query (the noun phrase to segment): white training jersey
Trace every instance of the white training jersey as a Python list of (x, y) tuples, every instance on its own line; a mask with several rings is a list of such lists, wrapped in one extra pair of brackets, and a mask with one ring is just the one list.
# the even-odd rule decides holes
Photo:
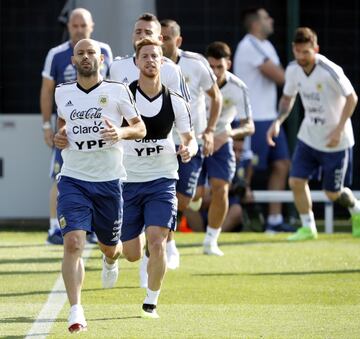
[[(184, 100), (190, 101), (190, 95), (183, 76), (179, 67), (169, 59), (163, 56), (163, 62), (160, 73), (161, 77), (161, 82), (167, 87), (171, 89), (177, 93), (182, 95), (186, 99)], [(135, 55), (122, 58), (123, 57), (116, 57), (110, 67), (110, 79), (128, 84), (132, 83), (134, 81), (139, 79), (139, 75), (140, 71), (135, 62)]]
[[(205, 92), (209, 90), (216, 82), (216, 77), (206, 59), (198, 53), (191, 52), (187, 51), (179, 50), (179, 57), (177, 63), (181, 70), (190, 91), (191, 101), (190, 100), (191, 115), (196, 137), (205, 130), (207, 126), (207, 120), (205, 98)], [(176, 144), (180, 143), (179, 137), (174, 132), (174, 139)], [(204, 142), (200, 137), (197, 142), (202, 143)]]
[[(227, 71), (226, 70), (225, 77), (225, 82), (220, 88), (223, 98), (223, 103), (222, 108), (219, 119), (216, 126), (215, 136), (227, 131), (231, 131), (231, 124), (233, 120), (242, 120), (252, 118), (252, 115), (247, 86), (246, 87), (245, 83), (233, 74)], [(210, 99), (208, 95), (206, 97), (207, 109), (209, 109)]]
[[(165, 94), (165, 88), (156, 98), (150, 98), (137, 87), (135, 95), (136, 104), (147, 128), (147, 135), (143, 139), (123, 141), (124, 153), (124, 163), (127, 173), (127, 177), (126, 182), (146, 182), (162, 178), (178, 179), (178, 162), (174, 142), (172, 136), (172, 130), (174, 126), (181, 133), (190, 132), (192, 128), (190, 114), (188, 105), (182, 97), (170, 90)], [(149, 137), (152, 132), (154, 134)]]
[(280, 61), (275, 49), (269, 40), (259, 40), (254, 35), (248, 34), (239, 42), (235, 54), (233, 64), (234, 70), (234, 74), (244, 81), (249, 90), (250, 103), (251, 103), (254, 121), (274, 120), (277, 116), (277, 84), (262, 74), (259, 68), (263, 63), (270, 59), (275, 65), (280, 65)]
[(125, 178), (126, 173), (122, 163), (122, 147), (120, 142), (112, 144), (103, 140), (99, 132), (105, 127), (105, 119), (120, 128), (124, 117), (128, 120), (139, 116), (131, 93), (126, 85), (111, 81), (103, 80), (90, 89), (84, 90), (77, 82), (65, 83), (58, 86), (55, 91), (55, 99), (58, 110), (58, 116), (66, 121), (66, 130), (69, 146), (62, 151), (63, 164), (60, 175), (68, 176), (74, 178), (87, 181), (99, 182)]
[(349, 95), (354, 91), (353, 87), (341, 68), (322, 55), (317, 54), (315, 67), (309, 75), (306, 75), (301, 66), (295, 61), (291, 62), (286, 69), (285, 78), (284, 95), (293, 97), (299, 92), (304, 108), (305, 114), (298, 133), (298, 138), (305, 143), (315, 149), (326, 152), (334, 152), (346, 149), (354, 145), (354, 139), (352, 126), (350, 118), (347, 121), (340, 142), (337, 147), (328, 148), (327, 146), (329, 133), (336, 127), (340, 119), (345, 102), (345, 97)]

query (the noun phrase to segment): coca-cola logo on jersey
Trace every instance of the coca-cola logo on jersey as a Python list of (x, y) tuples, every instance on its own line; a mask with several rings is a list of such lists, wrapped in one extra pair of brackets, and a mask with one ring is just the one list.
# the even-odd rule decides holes
[(75, 109), (71, 112), (70, 117), (71, 120), (92, 119), (97, 119), (101, 118), (102, 112), (101, 114), (102, 108), (103, 107), (93, 107), (86, 110), (79, 111)]

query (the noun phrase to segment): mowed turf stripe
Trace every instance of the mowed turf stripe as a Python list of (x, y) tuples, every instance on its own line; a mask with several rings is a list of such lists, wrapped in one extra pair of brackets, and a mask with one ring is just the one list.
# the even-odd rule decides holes
[[(51, 328), (59, 313), (63, 307), (67, 299), (67, 296), (62, 276), (60, 273), (50, 293), (46, 302), (40, 312), (37, 318), (30, 329), (25, 338), (26, 339), (34, 338), (35, 335), (37, 339), (44, 338), (49, 334)], [(90, 256), (91, 252), (95, 245), (88, 244), (85, 248), (82, 256), (85, 263)]]

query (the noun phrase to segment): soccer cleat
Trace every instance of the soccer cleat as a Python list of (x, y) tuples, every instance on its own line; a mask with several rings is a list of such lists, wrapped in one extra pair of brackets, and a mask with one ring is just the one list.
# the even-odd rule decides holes
[(143, 304), (142, 309), (141, 318), (154, 319), (160, 318), (156, 310), (156, 305), (150, 304)]
[(96, 244), (98, 243), (98, 239), (96, 233), (94, 232), (90, 232), (92, 233), (87, 234), (87, 242), (91, 244)]
[(281, 232), (296, 232), (296, 228), (292, 226), (285, 223), (275, 224), (277, 225), (272, 225), (267, 223), (265, 226), (265, 233), (271, 234), (275, 234)]
[(110, 270), (107, 266), (105, 259), (105, 255), (103, 255), (103, 264), (101, 278), (102, 276), (102, 287), (105, 288), (113, 288), (116, 283), (118, 278), (119, 272), (118, 263), (118, 259)]
[(62, 234), (60, 230), (61, 229), (56, 229), (54, 233), (50, 235), (50, 234), (48, 235), (46, 243), (50, 245), (63, 245), (63, 239)]
[(224, 254), (219, 248), (217, 243), (215, 242), (209, 242), (211, 243), (204, 242), (203, 249), (203, 253), (207, 255), (223, 256)]
[(85, 319), (84, 312), (81, 306), (80, 306), (75, 310), (71, 307), (68, 319), (68, 329), (70, 333), (75, 333), (83, 331), (87, 331), (87, 323)]
[(286, 239), (289, 241), (297, 241), (312, 240), (317, 239), (318, 235), (317, 234), (317, 230), (313, 231), (308, 227), (301, 227), (293, 234)]
[(148, 278), (147, 267), (149, 258), (144, 254), (141, 260), (141, 262), (139, 268), (139, 282), (140, 288), (147, 288), (148, 286)]
[(173, 270), (179, 268), (180, 262), (180, 254), (178, 250), (177, 249), (175, 250), (167, 251), (167, 268)]

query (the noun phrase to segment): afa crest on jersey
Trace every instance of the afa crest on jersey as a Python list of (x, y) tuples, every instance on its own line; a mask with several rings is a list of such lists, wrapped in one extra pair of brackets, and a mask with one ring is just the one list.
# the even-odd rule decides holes
[(321, 83), (317, 83), (316, 86), (318, 92), (321, 92), (323, 89), (323, 87)]
[(109, 99), (107, 95), (100, 95), (98, 101), (99, 105), (101, 105), (103, 107), (107, 105), (109, 100)]

